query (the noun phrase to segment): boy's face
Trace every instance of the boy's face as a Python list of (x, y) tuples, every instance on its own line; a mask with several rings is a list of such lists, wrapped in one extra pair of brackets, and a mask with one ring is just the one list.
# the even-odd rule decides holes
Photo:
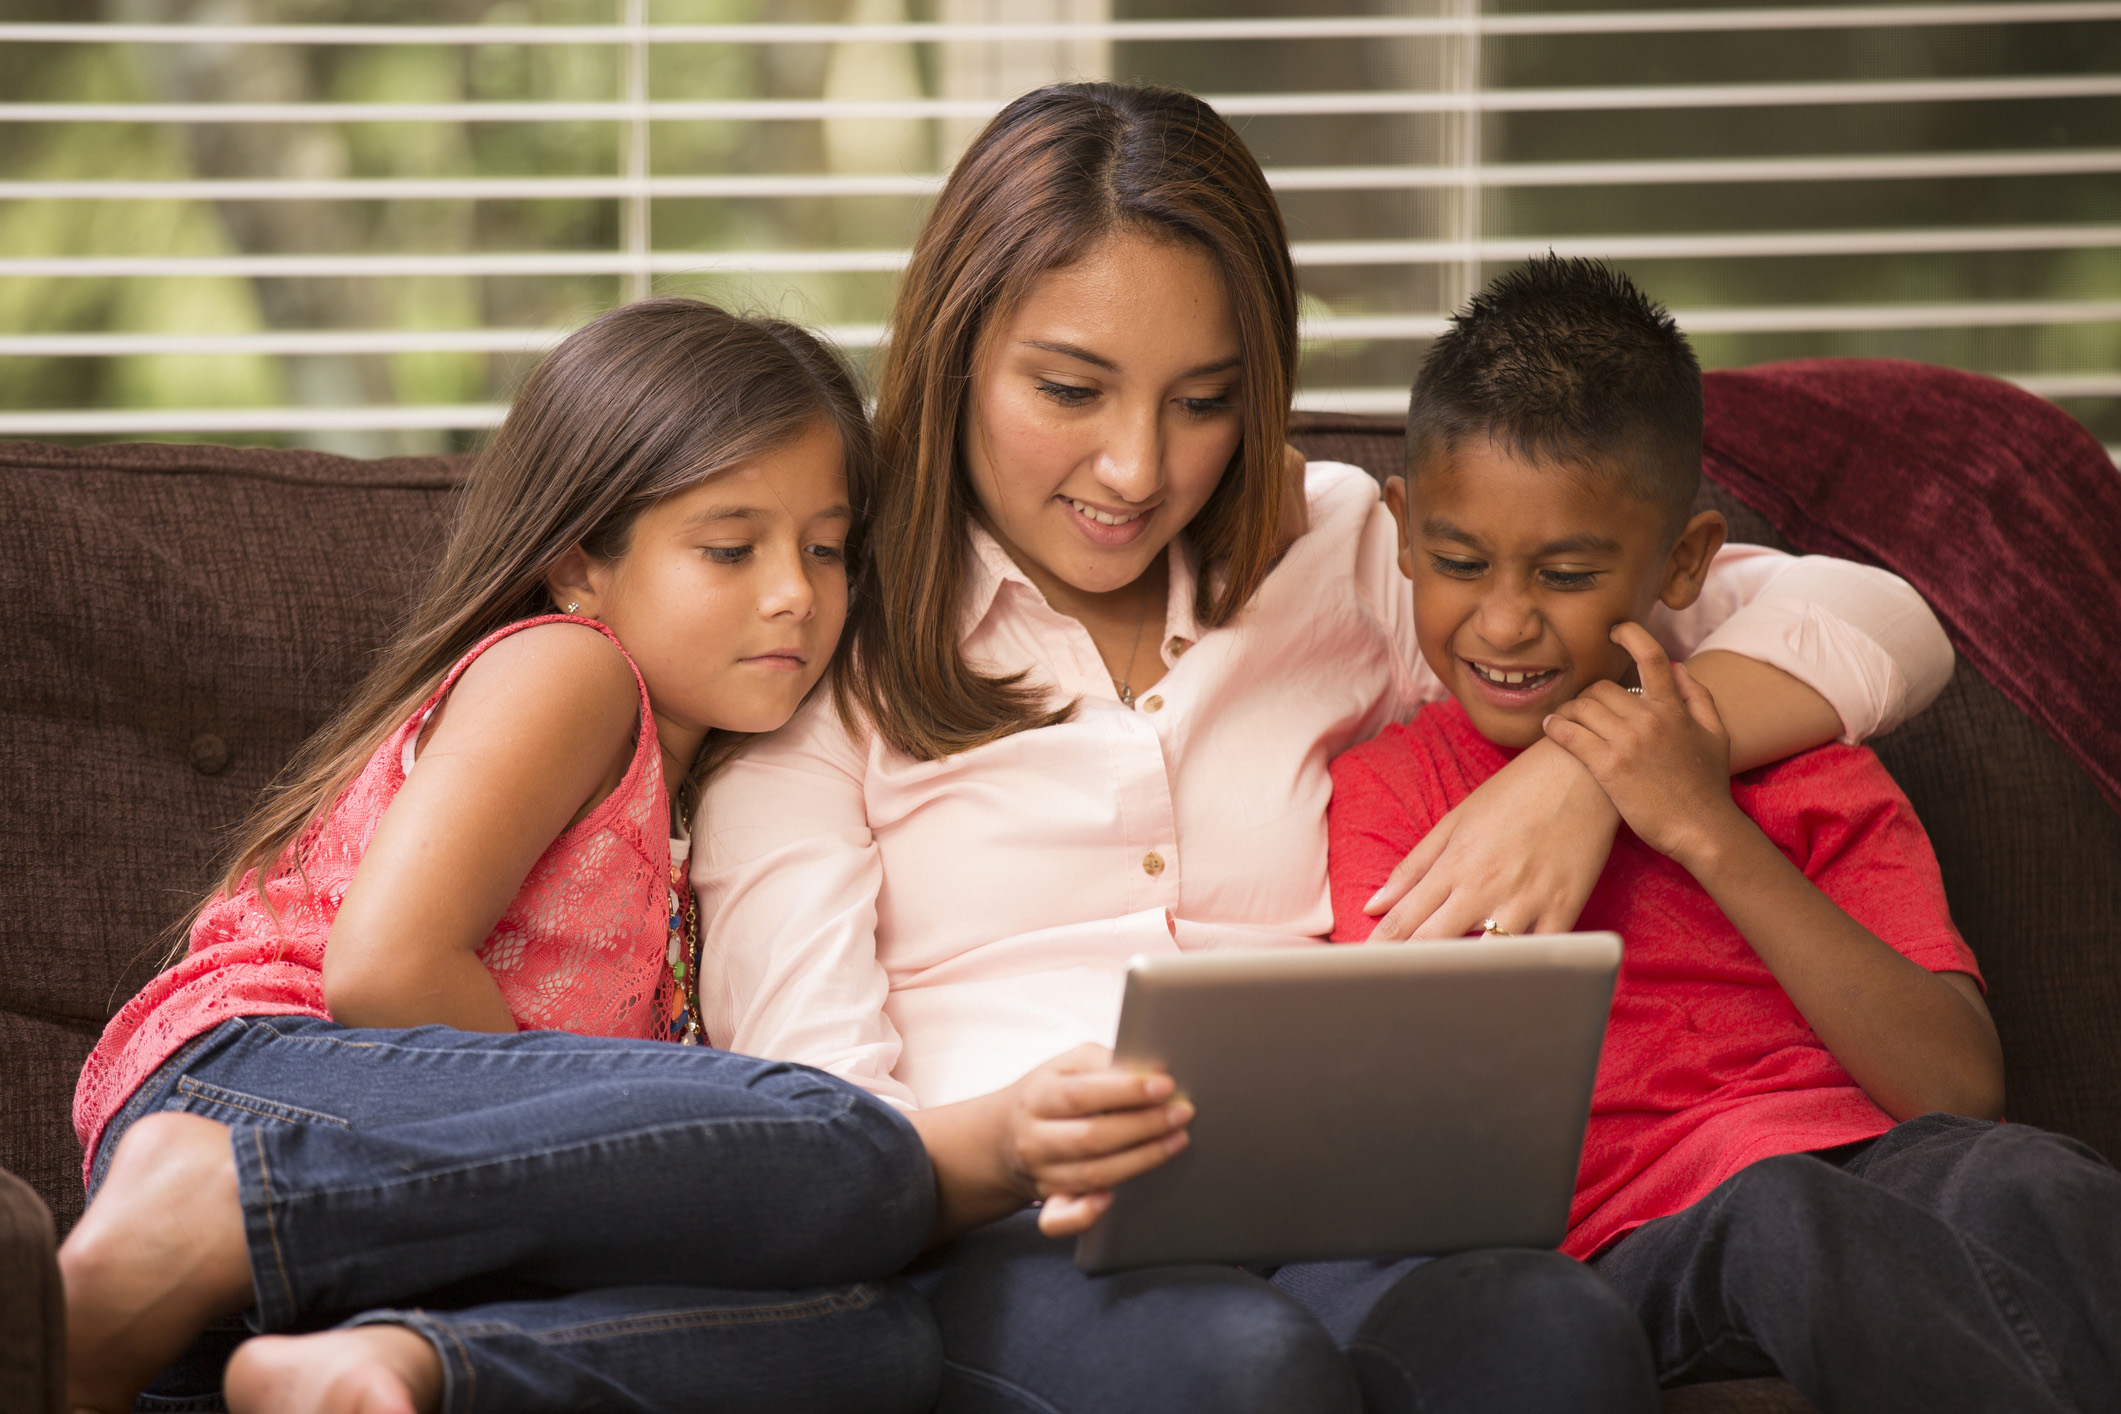
[(1633, 662), (1608, 636), (1617, 623), (1642, 620), (1659, 601), (1675, 609), (1691, 605), (1726, 529), (1713, 511), (1694, 516), (1673, 544), (1663, 510), (1613, 487), (1609, 478), (1566, 466), (1533, 463), (1481, 437), (1437, 454), (1410, 484), (1395, 477), (1385, 494), (1400, 530), (1402, 570), (1412, 579), (1416, 634), (1424, 657), (1485, 737), (1506, 747), (1525, 747), (1541, 739), (1543, 717), (1596, 681), (1621, 679)]

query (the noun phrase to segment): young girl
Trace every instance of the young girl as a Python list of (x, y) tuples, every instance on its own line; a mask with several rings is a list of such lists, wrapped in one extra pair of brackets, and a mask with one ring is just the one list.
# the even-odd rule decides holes
[(671, 298), (614, 310), (567, 340), (533, 375), (474, 473), (442, 565), (412, 620), (340, 716), (306, 746), (246, 828), (232, 867), (191, 924), (189, 954), (122, 1009), (85, 1067), (74, 1110), (93, 1202), (64, 1246), (71, 1408), (116, 1414), (215, 1319), (246, 1311), (257, 1336), (154, 1407), (253, 1410), (916, 1410), (932, 1401), (939, 1373), (934, 1331), (918, 1298), (883, 1280), (918, 1251), (933, 1221), (933, 1175), (910, 1125), (864, 1092), (821, 1073), (699, 1046), (696, 931), (682, 830), (700, 782), (741, 736), (781, 726), (825, 673), (848, 609), (847, 562), (870, 477), (870, 441), (858, 395), (835, 357), (797, 328)]

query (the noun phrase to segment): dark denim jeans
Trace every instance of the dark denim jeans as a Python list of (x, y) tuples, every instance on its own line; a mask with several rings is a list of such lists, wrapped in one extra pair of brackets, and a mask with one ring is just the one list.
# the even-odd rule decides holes
[[(308, 1017), (233, 1019), (181, 1051), (130, 1099), (98, 1148), (96, 1183), (125, 1126), (156, 1110), (182, 1110), (230, 1124), (257, 1293), (251, 1329), (288, 1332), (388, 1321), (421, 1333), (442, 1359), (445, 1411), (634, 1410), (917, 1411), (930, 1405), (939, 1375), (937, 1336), (921, 1299), (890, 1276), (917, 1253), (933, 1222), (933, 1175), (920, 1141), (904, 1118), (852, 1086), (807, 1068), (690, 1047), (539, 1032), (501, 1036), (443, 1029), (355, 1030)], [(208, 1389), (159, 1383), (143, 1408), (209, 1408), (229, 1340), (202, 1343)]]
[(1572, 1414), (1654, 1414), (1659, 1398), (1641, 1328), (1620, 1298), (1588, 1269), (1556, 1253), (1516, 1250), (1473, 1252), (1440, 1259), (1299, 1264), (1264, 1275), (1235, 1267), (1181, 1265), (1091, 1278), (1073, 1266), (1072, 1242), (1043, 1238), (1028, 1212), (960, 1238), (915, 1268), (911, 1278), (933, 1304), (944, 1342), (944, 1389), (936, 1414), (1450, 1414), (1554, 1411)]
[(1782, 1155), (1748, 1166), (1690, 1208), (1636, 1229), (1593, 1263), (1635, 1306), (1649, 1333), (1666, 1384), (1779, 1373), (1828, 1413), (1963, 1410), (2050, 1414), (2121, 1410), (2121, 1174), (2080, 1142), (2036, 1128), (1933, 1114), (1904, 1122), (1873, 1141), (1823, 1153)]

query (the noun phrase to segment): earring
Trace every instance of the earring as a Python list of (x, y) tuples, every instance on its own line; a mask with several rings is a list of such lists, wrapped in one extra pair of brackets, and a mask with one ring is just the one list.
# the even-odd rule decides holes
[(579, 601), (570, 601), (564, 608), (563, 613), (570, 615), (575, 614), (579, 607)]

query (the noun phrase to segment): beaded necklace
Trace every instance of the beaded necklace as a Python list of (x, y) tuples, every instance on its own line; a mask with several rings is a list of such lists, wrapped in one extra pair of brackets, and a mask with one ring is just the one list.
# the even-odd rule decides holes
[(703, 1035), (699, 1021), (697, 900), (688, 880), (686, 865), (673, 860), (670, 873), (668, 933), (666, 956), (671, 985), (668, 1022), (669, 1039), (683, 1045), (702, 1045)]

